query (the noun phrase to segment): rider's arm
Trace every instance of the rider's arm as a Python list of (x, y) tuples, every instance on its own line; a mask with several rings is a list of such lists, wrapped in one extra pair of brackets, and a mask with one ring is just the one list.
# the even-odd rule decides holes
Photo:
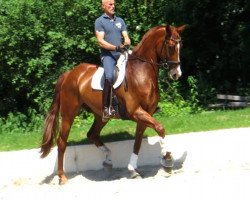
[(99, 32), (100, 31), (96, 31), (96, 36), (99, 46), (102, 48), (113, 51), (116, 50), (116, 46), (113, 45), (104, 40), (104, 35), (105, 33), (101, 31)]
[(124, 40), (124, 45), (127, 46), (128, 44), (128, 47), (131, 43), (131, 40), (130, 39), (127, 31), (123, 31), (122, 33)]

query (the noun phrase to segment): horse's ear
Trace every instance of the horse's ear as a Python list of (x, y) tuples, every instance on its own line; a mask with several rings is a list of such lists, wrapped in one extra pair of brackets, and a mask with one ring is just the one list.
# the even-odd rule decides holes
[(180, 35), (188, 26), (187, 25), (183, 25), (177, 28), (177, 31)]
[(171, 26), (167, 24), (166, 27), (166, 32), (170, 34), (169, 35), (170, 37), (172, 35), (172, 31)]

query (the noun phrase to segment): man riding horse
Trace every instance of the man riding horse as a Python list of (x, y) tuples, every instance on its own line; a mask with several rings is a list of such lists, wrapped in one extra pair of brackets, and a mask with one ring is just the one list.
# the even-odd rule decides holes
[[(107, 121), (112, 115), (115, 115), (115, 111), (110, 104), (111, 92), (114, 79), (114, 70), (117, 60), (122, 52), (124, 51), (126, 46), (129, 46), (131, 42), (128, 34), (126, 26), (123, 20), (119, 17), (115, 16), (115, 0), (102, 0), (102, 7), (105, 13), (95, 20), (95, 31), (99, 46), (101, 47), (101, 56), (102, 66), (104, 69), (105, 76), (103, 92), (103, 121)], [(124, 38), (124, 44), (121, 43)]]
[[(43, 138), (41, 145), (42, 158), (47, 156), (56, 142), (58, 147), (58, 162), (57, 173), (59, 177), (59, 183), (63, 184), (67, 182), (67, 177), (64, 170), (64, 157), (70, 130), (76, 116), (82, 107), (92, 111), (94, 118), (93, 124), (87, 133), (88, 139), (95, 144), (98, 149), (104, 154), (105, 158), (103, 162), (104, 167), (112, 167), (112, 160), (111, 151), (101, 140), (100, 133), (107, 123), (107, 121), (103, 121), (102, 112), (102, 97), (106, 95), (104, 103), (108, 108), (112, 81), (113, 81), (113, 67), (116, 61), (115, 55), (119, 53), (123, 50), (125, 45), (129, 45), (130, 41), (127, 32), (121, 19), (114, 15), (114, 0), (104, 0), (102, 5), (105, 11), (104, 15), (96, 21), (97, 24), (103, 21), (107, 22), (109, 26), (113, 25), (116, 33), (119, 39), (115, 40), (118, 43), (112, 43), (113, 39), (107, 38), (106, 29), (100, 29), (96, 25), (96, 33), (102, 52), (104, 68), (108, 68), (105, 72), (106, 78), (110, 78), (106, 83), (104, 95), (102, 91), (93, 89), (91, 84), (94, 75), (98, 70), (96, 64), (86, 63), (80, 63), (71, 70), (64, 73), (59, 77), (55, 87), (55, 94), (46, 118), (45, 120)], [(166, 136), (166, 131), (162, 124), (156, 120), (153, 116), (159, 101), (160, 94), (160, 90), (158, 85), (159, 73), (160, 68), (164, 67), (172, 78), (177, 80), (182, 75), (180, 63), (181, 38), (180, 34), (184, 31), (186, 26), (175, 27), (170, 25), (159, 25), (148, 30), (144, 35), (142, 39), (133, 50), (132, 54), (129, 56), (126, 71), (126, 84), (124, 81), (114, 92), (128, 119), (136, 122), (135, 140), (132, 152), (128, 164), (128, 168), (131, 178), (140, 177), (137, 162), (144, 132), (147, 127), (154, 129), (158, 135), (161, 151), (161, 164), (165, 169), (173, 168), (174, 160), (171, 154), (171, 149)], [(124, 46), (121, 41), (122, 39), (121, 34), (124, 38)]]

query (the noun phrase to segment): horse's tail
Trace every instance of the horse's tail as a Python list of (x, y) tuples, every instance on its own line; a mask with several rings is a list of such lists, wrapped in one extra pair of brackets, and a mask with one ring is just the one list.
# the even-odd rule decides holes
[(50, 152), (51, 149), (54, 145), (55, 141), (57, 137), (58, 130), (59, 124), (59, 120), (60, 100), (60, 92), (63, 81), (64, 80), (67, 73), (65, 73), (61, 75), (58, 80), (55, 87), (55, 92), (52, 103), (50, 107), (49, 111), (45, 120), (43, 135), (43, 141), (42, 139), (41, 149), (40, 154), (41, 152), (41, 158), (43, 158), (47, 156)]

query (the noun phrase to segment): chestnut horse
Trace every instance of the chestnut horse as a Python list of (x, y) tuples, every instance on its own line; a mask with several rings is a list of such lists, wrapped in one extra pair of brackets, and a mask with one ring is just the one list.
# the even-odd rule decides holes
[[(161, 164), (165, 167), (173, 167), (173, 159), (169, 150), (166, 144), (165, 130), (161, 123), (154, 119), (152, 116), (157, 106), (159, 99), (159, 90), (158, 86), (159, 66), (166, 66), (172, 78), (177, 79), (181, 76), (180, 63), (180, 50), (181, 40), (180, 33), (185, 29), (185, 25), (177, 28), (169, 25), (163, 25), (152, 28), (148, 31), (138, 45), (134, 48), (132, 53), (129, 58), (126, 70), (126, 84), (124, 81), (114, 92), (120, 103), (124, 108), (127, 118), (137, 123), (133, 152), (128, 165), (128, 169), (133, 178), (140, 175), (137, 169), (137, 160), (144, 132), (147, 127), (153, 128), (160, 137), (160, 141), (162, 157)], [(102, 91), (94, 90), (91, 87), (91, 82), (93, 75), (97, 69), (97, 65), (86, 63), (81, 63), (73, 69), (61, 75), (58, 80), (55, 89), (55, 95), (47, 116), (45, 120), (44, 134), (41, 148), (42, 158), (47, 156), (56, 141), (58, 146), (58, 173), (60, 185), (64, 183), (68, 180), (63, 170), (64, 157), (68, 136), (73, 122), (81, 107), (88, 107), (93, 113), (95, 118), (91, 128), (86, 135), (105, 155), (106, 159), (103, 163), (104, 166), (112, 166), (111, 152), (100, 139), (100, 133), (102, 129), (107, 123), (102, 121)], [(59, 132), (59, 136), (57, 136), (59, 123), (59, 111), (61, 114), (61, 128)]]

